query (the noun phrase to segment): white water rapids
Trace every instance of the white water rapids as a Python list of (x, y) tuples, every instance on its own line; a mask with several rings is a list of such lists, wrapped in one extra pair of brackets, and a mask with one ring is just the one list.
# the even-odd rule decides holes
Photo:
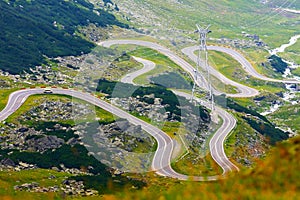
[(284, 52), (286, 48), (291, 46), (295, 44), (300, 37), (300, 35), (296, 35), (292, 37), (291, 37), (288, 44), (284, 44), (280, 46), (280, 47), (270, 51), (271, 56), (272, 55), (276, 55), (278, 53)]
[[(288, 44), (284, 44), (277, 48), (273, 50), (271, 50), (268, 52), (272, 55), (277, 55), (277, 53), (281, 53), (285, 51), (285, 49), (295, 44), (300, 37), (300, 35), (296, 35), (292, 37), (291, 37)], [(293, 105), (298, 103), (295, 101), (290, 101), (295, 97), (295, 93), (296, 91), (292, 88), (290, 84), (286, 84), (286, 88), (290, 91), (283, 94), (283, 100), (289, 102), (293, 104)], [(300, 66), (294, 63), (283, 59), (283, 61), (287, 63), (289, 65), (285, 72), (283, 76), (286, 77), (292, 75), (291, 73), (291, 69), (294, 68), (300, 67)], [(267, 115), (273, 113), (278, 110), (281, 106), (281, 104), (280, 104), (274, 103), (276, 104), (271, 105), (270, 109), (266, 111), (261, 113), (263, 115)], [(295, 79), (299, 79), (299, 77), (294, 76)]]
[[(278, 57), (277, 53), (282, 53), (286, 50), (285, 49), (293, 45), (300, 39), (300, 35), (296, 35), (292, 37), (291, 37), (289, 41), (289, 43), (281, 45), (281, 46), (268, 52), (272, 55), (277, 55)], [(283, 76), (284, 77), (292, 76), (291, 69), (294, 69), (300, 67), (300, 65), (299, 65), (296, 63), (283, 59), (283, 61), (287, 63), (288, 64), (288, 68), (286, 70)], [(295, 77), (292, 77), (298, 80), (300, 79), (300, 77), (293, 76)]]

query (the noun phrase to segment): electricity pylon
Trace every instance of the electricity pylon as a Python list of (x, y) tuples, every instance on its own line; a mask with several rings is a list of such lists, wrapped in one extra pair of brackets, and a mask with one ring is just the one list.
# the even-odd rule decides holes
[(197, 84), (199, 73), (199, 68), (202, 63), (201, 64), (201, 59), (203, 60), (204, 68), (206, 69), (207, 73), (207, 78), (209, 95), (209, 99), (211, 102), (211, 109), (213, 112), (214, 108), (214, 99), (213, 95), (211, 82), (210, 78), (210, 74), (208, 66), (208, 61), (207, 42), (207, 34), (211, 32), (209, 29), (210, 25), (209, 25), (205, 28), (200, 27), (197, 23), (196, 26), (197, 28), (196, 33), (199, 33), (199, 50), (197, 60), (197, 65), (195, 71), (195, 79), (194, 84), (192, 90), (192, 97), (191, 101), (193, 101), (195, 91)]

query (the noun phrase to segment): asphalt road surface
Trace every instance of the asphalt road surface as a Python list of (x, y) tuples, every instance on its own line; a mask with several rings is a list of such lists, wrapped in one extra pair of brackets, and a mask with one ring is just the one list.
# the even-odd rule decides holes
[(135, 78), (152, 70), (155, 68), (155, 63), (154, 63), (151, 61), (136, 57), (133, 57), (135, 60), (143, 64), (144, 65), (142, 69), (135, 71), (124, 76), (121, 80), (121, 82), (126, 83), (133, 84), (135, 85), (133, 81)]

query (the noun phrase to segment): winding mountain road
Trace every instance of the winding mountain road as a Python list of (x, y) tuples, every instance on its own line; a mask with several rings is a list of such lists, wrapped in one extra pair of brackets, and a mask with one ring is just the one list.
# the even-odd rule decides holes
[[(218, 176), (199, 177), (183, 175), (174, 171), (171, 166), (171, 157), (174, 146), (174, 141), (165, 133), (156, 127), (149, 124), (108, 103), (99, 99), (93, 95), (69, 89), (64, 89), (52, 88), (52, 93), (67, 95), (83, 100), (102, 108), (121, 118), (125, 118), (131, 123), (137, 125), (141, 125), (142, 129), (146, 131), (156, 139), (158, 144), (158, 147), (152, 162), (152, 169), (158, 174), (182, 180), (209, 181), (216, 180), (224, 177), (227, 172), (238, 170), (238, 169), (227, 157), (224, 151), (224, 141), (228, 135), (236, 125), (236, 121), (234, 117), (224, 110), (216, 106), (215, 112), (223, 119), (223, 124), (213, 136), (209, 144), (212, 157), (223, 169), (223, 174)], [(167, 56), (191, 75), (199, 86), (207, 90), (209, 89), (206, 79), (199, 73), (200, 79), (195, 80), (195, 76), (194, 67), (171, 51), (160, 45), (150, 42), (135, 40), (109, 40), (98, 44), (107, 47), (117, 44), (132, 44), (144, 46), (154, 49)], [(43, 94), (45, 90), (41, 88), (35, 89), (27, 89), (14, 92), (10, 95), (7, 105), (0, 113), (0, 121), (3, 121), (17, 110), (25, 101), (30, 95), (39, 94)], [(246, 59), (241, 55), (233, 50), (219, 47), (210, 47), (210, 50), (224, 51), (240, 62), (246, 71), (253, 76), (264, 80), (282, 82), (281, 80), (274, 80), (263, 76), (257, 73)], [(212, 73), (226, 84), (231, 84), (237, 87), (240, 93), (236, 94), (227, 94), (227, 96), (248, 97), (257, 95), (258, 91), (249, 87), (237, 83), (225, 77), (221, 74), (211, 68), (210, 71)], [(144, 64), (144, 68), (125, 76), (122, 80), (123, 82), (132, 83), (134, 78), (144, 73), (153, 69), (155, 65), (153, 62), (138, 58), (134, 58), (138, 61)], [(191, 59), (195, 61), (195, 56), (194, 51), (198, 49), (195, 47), (184, 48), (183, 52), (188, 55)], [(190, 99), (190, 94), (176, 91), (176, 94)], [(209, 103), (196, 98), (202, 105), (210, 107)], [(284, 83), (299, 83), (294, 81), (288, 81)], [(214, 94), (221, 94), (221, 92), (214, 90)]]
[[(155, 138), (158, 144), (157, 149), (153, 158), (152, 165), (152, 169), (158, 174), (164, 176), (175, 178), (182, 180), (209, 181), (217, 180), (223, 177), (221, 176), (195, 177), (181, 174), (174, 171), (170, 165), (171, 161), (171, 156), (173, 151), (174, 145), (174, 141), (165, 133), (156, 127), (142, 120), (137, 118), (122, 110), (106, 102), (101, 100), (94, 96), (90, 94), (68, 89), (51, 88), (52, 94), (58, 94), (67, 95), (83, 100), (101, 108), (121, 118), (125, 118), (131, 123), (135, 125), (139, 125), (147, 132)], [(29, 96), (37, 94), (43, 94), (46, 89), (39, 88), (34, 89), (26, 89), (17, 91), (12, 93), (9, 97), (8, 103), (4, 109), (0, 113), (0, 121), (4, 121), (19, 108), (20, 108)], [(225, 135), (220, 137), (217, 133), (213, 138), (217, 138), (211, 140), (210, 145), (215, 153), (216, 151), (215, 157), (217, 158), (217, 162), (221, 165), (225, 173), (232, 170), (231, 165), (224, 158), (221, 150), (221, 157), (217, 149), (222, 148), (223, 140), (222, 138), (227, 136)]]
[[(158, 44), (152, 42), (136, 40), (108, 40), (98, 43), (98, 44), (103, 46), (105, 47), (109, 47), (113, 45), (132, 44), (136, 45), (143, 46), (156, 50), (161, 53), (165, 55), (187, 72), (189, 73), (199, 87), (203, 88), (203, 89), (208, 91), (209, 90), (209, 86), (207, 81), (204, 76), (200, 73), (199, 72), (197, 77), (196, 79), (195, 72), (195, 68), (186, 61), (185, 60), (178, 56), (170, 50)], [(258, 95), (259, 93), (257, 90), (241, 84), (235, 82), (227, 78), (221, 74), (219, 73), (214, 69), (213, 68), (210, 72), (223, 82), (226, 84), (229, 84), (235, 86), (239, 91), (239, 93), (235, 94), (226, 94), (227, 96), (232, 97), (250, 97)], [(193, 61), (197, 61), (197, 58), (193, 51), (190, 53), (191, 52), (186, 52)], [(223, 93), (221, 92), (220, 92), (215, 89), (213, 89), (214, 94), (219, 95)]]
[[(176, 172), (170, 167), (171, 157), (172, 152), (174, 143), (170, 137), (159, 129), (158, 128), (147, 123), (108, 103), (99, 99), (96, 97), (90, 94), (68, 89), (51, 88), (52, 94), (58, 94), (67, 95), (83, 100), (101, 108), (121, 118), (125, 118), (131, 123), (135, 125), (140, 125), (142, 128), (144, 130), (153, 136), (157, 141), (158, 145), (157, 150), (154, 156), (152, 164), (152, 169), (156, 171), (159, 174), (184, 180), (188, 179), (188, 176), (182, 175)], [(4, 109), (0, 113), (0, 121), (3, 121), (17, 110), (26, 100), (30, 95), (43, 94), (45, 90), (40, 88), (36, 89), (30, 89), (20, 90), (12, 93), (9, 97), (8, 103)]]
[(133, 81), (133, 80), (139, 76), (148, 72), (154, 69), (156, 64), (151, 61), (136, 57), (133, 57), (135, 60), (143, 64), (145, 66), (142, 69), (135, 71), (124, 76), (120, 81), (124, 83), (135, 84)]
[[(147, 47), (156, 50), (161, 53), (168, 57), (178, 65), (184, 69), (186, 71), (195, 79), (195, 76), (194, 67), (191, 65), (186, 61), (168, 49), (158, 44), (152, 42), (137, 40), (109, 40), (101, 42), (97, 44), (108, 48), (114, 45), (127, 45), (125, 44), (137, 45)], [(198, 78), (200, 78), (196, 81), (199, 86), (200, 87), (208, 91), (209, 90), (209, 86), (205, 78), (200, 74), (199, 74)]]
[[(242, 65), (244, 70), (250, 75), (258, 79), (259, 79), (272, 82), (279, 82), (283, 83), (296, 84), (300, 83), (300, 81), (294, 80), (280, 80), (267, 77), (258, 73), (248, 60), (242, 55), (238, 52), (232, 49), (224, 47), (218, 46), (208, 46), (207, 49), (221, 52), (225, 53), (229, 55), (236, 60)], [(233, 81), (229, 79), (219, 72), (212, 67), (208, 65), (209, 69), (210, 73), (211, 73), (223, 82), (237, 87), (237, 88), (241, 87), (240, 84)], [(182, 49), (182, 52), (195, 62), (197, 62), (197, 57), (194, 52), (198, 50), (200, 48), (197, 46), (193, 46)]]
[[(226, 111), (220, 107), (216, 106), (214, 111), (218, 116), (222, 118), (223, 123), (216, 132), (211, 139), (209, 145), (211, 156), (222, 169), (223, 171), (223, 175), (227, 174), (226, 173), (234, 170), (237, 171), (239, 170), (237, 166), (232, 163), (227, 157), (224, 150), (224, 142), (227, 136), (233, 129), (236, 125), (236, 121), (234, 117)], [(135, 57), (133, 58), (142, 63), (144, 66), (142, 69), (130, 74), (129, 79), (125, 79), (128, 75), (121, 79), (121, 82), (125, 82), (134, 84), (132, 80), (141, 75), (154, 69), (156, 64), (151, 61)], [(176, 95), (184, 97), (187, 99), (191, 99), (191, 95), (187, 93), (179, 91), (173, 90)], [(208, 108), (212, 107), (209, 102), (200, 99), (195, 97), (194, 100), (198, 101), (202, 105)], [(194, 176), (189, 178), (193, 180), (205, 180), (204, 177), (198, 177)], [(211, 176), (209, 177), (205, 177), (209, 180), (216, 180), (217, 176)], [(184, 175), (180, 178), (186, 179), (189, 177)], [(169, 166), (167, 170), (172, 169)], [(171, 171), (169, 174), (173, 174)]]

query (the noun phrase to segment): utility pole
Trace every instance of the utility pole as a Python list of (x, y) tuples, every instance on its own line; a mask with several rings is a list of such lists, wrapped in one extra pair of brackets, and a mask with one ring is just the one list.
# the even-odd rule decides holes
[(214, 108), (214, 99), (212, 91), (212, 87), (210, 78), (210, 74), (208, 66), (208, 61), (207, 42), (207, 34), (211, 32), (209, 29), (210, 25), (209, 25), (205, 28), (200, 27), (197, 23), (196, 26), (197, 28), (196, 33), (199, 33), (199, 50), (197, 60), (197, 65), (195, 71), (195, 79), (194, 84), (192, 90), (192, 96), (191, 101), (193, 101), (197, 84), (196, 83), (198, 80), (199, 68), (201, 64), (201, 59), (203, 59), (204, 63), (202, 63), (206, 66), (204, 66), (207, 72), (207, 78), (209, 94), (209, 99), (211, 102), (211, 109), (213, 112)]

